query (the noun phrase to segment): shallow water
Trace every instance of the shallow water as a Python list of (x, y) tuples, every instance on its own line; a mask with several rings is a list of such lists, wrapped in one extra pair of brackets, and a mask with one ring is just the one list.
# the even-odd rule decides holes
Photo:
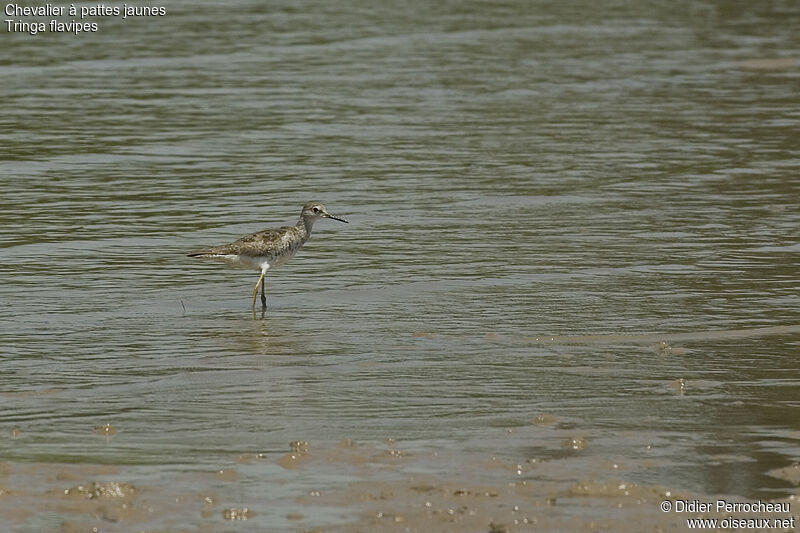
[[(0, 162), (0, 341), (0, 456), (4, 461), (122, 465), (117, 477), (150, 486), (174, 472), (214, 472), (248, 453), (280, 457), (296, 439), (329, 446), (344, 438), (375, 444), (389, 437), (414, 454), (442, 450), (556, 461), (563, 480), (577, 480), (602, 461), (626, 462), (624, 477), (632, 482), (698, 493), (780, 498), (796, 491), (792, 483), (766, 474), (800, 459), (800, 409), (798, 253), (800, 32), (792, 24), (799, 10), (790, 3), (758, 7), (722, 2), (692, 2), (679, 9), (651, 5), (577, 3), (558, 7), (524, 3), (390, 6), (227, 3), (222, 16), (217, 5), (176, 2), (162, 19), (103, 22), (97, 35), (3, 34), (0, 55), (2, 158)], [(249, 305), (257, 275), (187, 258), (186, 252), (274, 225), (294, 223), (302, 203), (316, 198), (351, 224), (320, 221), (305, 248), (287, 265), (267, 276), (269, 311), (253, 318)], [(229, 502), (254, 509), (260, 526), (289, 527), (264, 508), (305, 491), (310, 473), (275, 484), (273, 462), (265, 474), (248, 477)], [(552, 431), (530, 430), (532, 418), (542, 413), (556, 417)], [(197, 513), (181, 519), (189, 527), (224, 518)], [(179, 476), (176, 490), (190, 490), (198, 480)], [(573, 435), (586, 441), (577, 452), (563, 445)], [(114, 436), (96, 435), (93, 428), (110, 422)], [(330, 480), (347, 482), (347, 469), (333, 469)], [(153, 524), (168, 528), (168, 515)]]

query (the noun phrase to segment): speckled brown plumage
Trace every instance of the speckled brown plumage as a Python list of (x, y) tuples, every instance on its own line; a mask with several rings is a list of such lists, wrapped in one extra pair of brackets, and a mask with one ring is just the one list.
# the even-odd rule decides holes
[(253, 302), (254, 307), (259, 285), (262, 289), (262, 306), (266, 307), (263, 279), (267, 270), (285, 264), (300, 249), (310, 236), (314, 222), (320, 218), (329, 218), (343, 222), (348, 221), (330, 215), (320, 202), (309, 202), (302, 209), (299, 220), (295, 225), (263, 230), (243, 237), (231, 243), (205, 248), (187, 255), (203, 259), (219, 260), (236, 267), (260, 270), (261, 275), (254, 291)]
[(264, 230), (245, 236), (231, 243), (206, 248), (189, 254), (190, 257), (196, 257), (206, 259), (218, 259), (238, 267), (261, 269), (261, 264), (266, 261), (271, 269), (284, 264), (305, 243), (310, 235), (310, 230), (301, 218), (296, 226), (288, 226)]

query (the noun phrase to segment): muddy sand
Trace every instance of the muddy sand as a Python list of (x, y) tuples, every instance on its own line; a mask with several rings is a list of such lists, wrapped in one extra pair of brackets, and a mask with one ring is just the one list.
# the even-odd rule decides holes
[[(401, 442), (357, 443), (349, 440), (323, 446), (303, 441), (287, 443), (286, 451), (239, 454), (212, 468), (73, 464), (0, 462), (0, 519), (7, 531), (108, 532), (196, 532), (239, 531), (356, 532), (465, 532), (488, 533), (539, 531), (687, 531), (687, 518), (714, 518), (753, 529), (757, 519), (770, 520), (770, 531), (792, 530), (790, 521), (799, 507), (800, 491), (774, 503), (784, 506), (772, 512), (753, 510), (718, 511), (713, 507), (719, 497), (731, 502), (748, 502), (741, 498), (681, 492), (672, 487), (642, 486), (627, 479), (633, 466), (623, 458), (584, 459), (583, 454), (592, 442), (578, 435), (561, 441), (564, 457), (551, 459), (454, 450), (444, 446), (435, 450), (405, 450)], [(769, 474), (800, 484), (800, 466), (794, 465)], [(545, 414), (533, 420), (534, 424), (548, 424), (552, 420)], [(660, 510), (665, 500), (673, 506), (668, 512)], [(739, 523), (729, 522), (733, 518), (752, 521)]]

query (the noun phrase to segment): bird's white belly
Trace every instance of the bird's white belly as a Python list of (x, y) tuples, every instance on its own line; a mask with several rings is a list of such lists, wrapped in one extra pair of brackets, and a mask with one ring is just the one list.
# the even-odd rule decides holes
[(231, 254), (229, 255), (216, 255), (209, 258), (218, 260), (234, 267), (252, 270), (261, 270), (264, 262), (264, 258), (252, 257)]
[(295, 254), (297, 250), (292, 250), (278, 257), (264, 256), (257, 257), (229, 254), (231, 255), (217, 255), (212, 258), (223, 262), (231, 266), (239, 268), (262, 271), (268, 269), (273, 269), (283, 265), (289, 261)]

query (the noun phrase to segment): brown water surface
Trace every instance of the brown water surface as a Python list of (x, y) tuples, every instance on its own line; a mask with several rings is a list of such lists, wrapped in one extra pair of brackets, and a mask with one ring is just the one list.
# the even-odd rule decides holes
[[(674, 4), (615, 2), (389, 3), (234, 2), (171, 2), (164, 17), (98, 20), (99, 31), (81, 35), (0, 33), (0, 461), (0, 516), (16, 531), (68, 531), (72, 524), (119, 531), (248, 531), (346, 528), (355, 521), (374, 531), (376, 513), (410, 522), (425, 498), (444, 513), (461, 501), (480, 516), (464, 530), (522, 529), (513, 519), (535, 517), (544, 530), (615, 528), (639, 513), (668, 526), (676, 516), (656, 509), (661, 493), (780, 500), (798, 493), (792, 465), (800, 460), (800, 213), (799, 10), (795, 3), (690, 2)], [(267, 276), (270, 310), (253, 320), (249, 303), (257, 275), (187, 258), (193, 249), (296, 220), (301, 204), (316, 198), (351, 224), (320, 221), (307, 245), (290, 263)], [(491, 463), (525, 466), (526, 489), (508, 488), (515, 473)], [(360, 498), (390, 492), (386, 507)], [(343, 438), (377, 454), (338, 448)], [(636, 488), (630, 497), (615, 492), (621, 484)]]

